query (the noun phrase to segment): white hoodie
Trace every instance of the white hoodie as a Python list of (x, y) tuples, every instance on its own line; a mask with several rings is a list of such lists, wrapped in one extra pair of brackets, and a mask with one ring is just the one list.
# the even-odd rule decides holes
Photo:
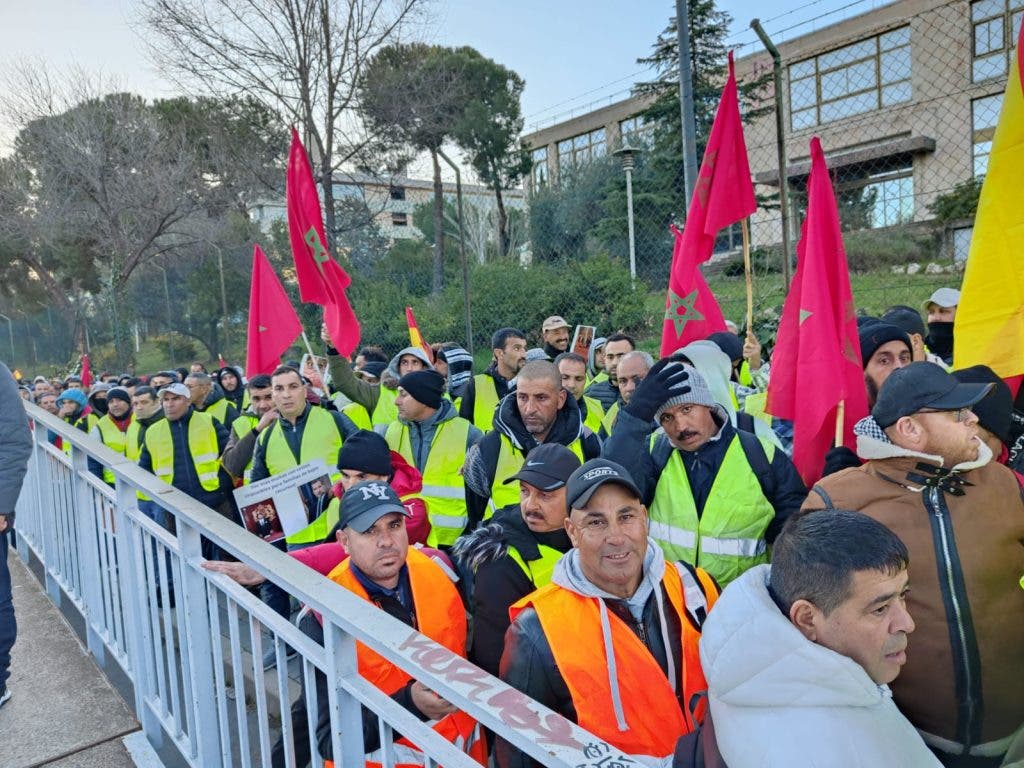
[(777, 607), (766, 589), (770, 566), (762, 565), (749, 570), (728, 586), (708, 616), (700, 643), (701, 660), (709, 687), (710, 707), (719, 748), (728, 768), (861, 768), (912, 768), (941, 765), (893, 702), (888, 686), (875, 684), (860, 665), (849, 658), (806, 639)]

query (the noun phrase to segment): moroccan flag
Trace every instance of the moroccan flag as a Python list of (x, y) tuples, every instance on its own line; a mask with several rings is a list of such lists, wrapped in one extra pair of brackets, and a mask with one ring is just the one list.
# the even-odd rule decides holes
[(90, 361), (88, 354), (82, 354), (82, 361), (81, 376), (83, 388), (87, 390), (91, 387), (93, 379), (91, 371)]
[(855, 310), (834, 191), (819, 139), (813, 137), (810, 146), (812, 163), (808, 186), (808, 206), (797, 251), (797, 269), (785, 302), (772, 358), (771, 375), (767, 395), (767, 413), (794, 421), (793, 462), (808, 488), (820, 478), (825, 455), (835, 440), (838, 403), (844, 401), (844, 445), (854, 447), (852, 426), (868, 412)]
[(676, 233), (663, 328), (661, 355), (665, 356), (691, 341), (705, 338), (712, 333), (726, 330), (721, 311), (700, 273), (699, 266), (711, 258), (718, 231), (756, 212), (756, 204), (739, 110), (737, 88), (731, 51), (728, 60), (728, 76), (714, 120), (682, 234)]
[(308, 158), (296, 131), (293, 127), (286, 177), (286, 200), (289, 237), (302, 301), (324, 306), (324, 320), (335, 348), (343, 355), (349, 356), (359, 344), (360, 330), (358, 321), (348, 301), (345, 291), (351, 281), (344, 269), (333, 259), (327, 250), (320, 201)]
[(302, 332), (302, 325), (282, 285), (268, 260), (258, 245), (254, 246), (247, 344), (246, 375), (250, 378), (258, 374), (269, 374), (279, 365), (281, 356)]
[(1024, 272), (1020, 260), (1020, 243), (1024, 233), (1024, 207), (1021, 203), (1020, 185), (1024, 170), (1024, 98), (1020, 51), (1024, 32), (1023, 26), (1018, 37), (1015, 66), (1011, 67), (999, 119), (994, 134), (987, 172), (982, 186), (954, 328), (954, 368), (964, 368), (979, 364), (989, 365), (1001, 378), (1012, 378), (1024, 372)]
[(405, 310), (410, 339), (410, 345), (416, 347), (420, 347), (426, 355), (428, 360), (434, 362), (434, 353), (430, 346), (424, 339), (418, 327), (412, 308), (407, 306)]

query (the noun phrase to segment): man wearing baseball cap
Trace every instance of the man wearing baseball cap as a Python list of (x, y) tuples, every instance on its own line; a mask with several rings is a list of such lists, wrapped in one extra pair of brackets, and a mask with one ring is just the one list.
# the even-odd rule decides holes
[(509, 626), (509, 607), (536, 589), (549, 583), (556, 563), (572, 545), (564, 527), (567, 514), (566, 484), (572, 472), (580, 466), (580, 460), (564, 445), (551, 443), (539, 445), (530, 452), (521, 470), (504, 482), (519, 481), (519, 503), (499, 509), (487, 523), (457, 541), (453, 554), (472, 575), (474, 628), (470, 659), (484, 670), (497, 676), (506, 631)]
[(960, 291), (953, 288), (944, 287), (936, 290), (923, 305), (927, 314), (928, 336), (926, 340), (928, 347), (948, 365), (952, 365), (954, 342), (954, 321), (960, 298)]
[[(706, 706), (698, 694), (706, 690), (698, 649), (701, 627), (719, 592), (708, 573), (681, 563), (668, 562), (648, 535), (648, 517), (638, 488), (624, 467), (605, 458), (587, 461), (569, 477), (566, 492), (570, 512), (565, 527), (574, 546), (557, 563), (550, 583), (515, 604), (500, 669), (502, 679), (635, 759), (663, 761), (673, 755), (679, 738), (691, 732), (703, 721)], [(496, 744), (497, 765), (508, 768), (530, 765), (532, 760), (500, 739)]]
[(549, 360), (552, 360), (560, 354), (567, 351), (570, 340), (570, 325), (564, 318), (558, 315), (548, 316), (543, 322), (542, 327), (543, 350)]
[[(626, 465), (641, 491), (642, 501), (650, 505), (651, 535), (670, 560), (679, 560), (705, 568), (723, 587), (754, 565), (768, 562), (768, 547), (789, 517), (806, 499), (806, 489), (789, 457), (769, 439), (734, 427), (725, 408), (716, 401), (704, 377), (695, 368), (668, 357), (653, 366), (620, 414), (616, 428), (602, 449), (602, 456)], [(656, 425), (662, 430), (652, 438)]]
[(857, 452), (866, 464), (823, 478), (809, 496), (803, 507), (856, 509), (886, 525), (906, 543), (914, 566), (907, 608), (918, 623), (906, 665), (892, 687), (895, 702), (946, 766), (998, 766), (1014, 734), (1024, 725), (1024, 697), (1020, 696), (1019, 673), (1024, 667), (1024, 593), (1017, 584), (1024, 567), (1024, 500), (1014, 472), (992, 460), (992, 450), (978, 437), (978, 418), (971, 409), (991, 391), (992, 383), (962, 383), (933, 363), (915, 362), (892, 373), (884, 383), (870, 415), (856, 424)]
[[(373, 480), (353, 484), (342, 497), (337, 539), (350, 555), (328, 575), (329, 579), (454, 652), (465, 657), (466, 616), (462, 601), (450, 576), (436, 562), (409, 545), (405, 524), (408, 514), (394, 490), (385, 482)], [(421, 720), (434, 720), (433, 729), (482, 763), (486, 763), (486, 746), (474, 721), (393, 663), (362, 646), (357, 647), (359, 673)], [(325, 678), (317, 673), (318, 726), (317, 730), (318, 749), (327, 766), (333, 765), (333, 734), (339, 724), (332, 722)], [(364, 708), (363, 743), (368, 760), (381, 760), (370, 755), (381, 747), (377, 719)], [(410, 750), (417, 748), (401, 738), (398, 743)]]

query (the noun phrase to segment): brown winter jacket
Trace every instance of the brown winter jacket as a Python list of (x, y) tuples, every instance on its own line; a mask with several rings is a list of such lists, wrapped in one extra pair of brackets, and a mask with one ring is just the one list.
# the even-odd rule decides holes
[[(931, 746), (957, 754), (967, 744), (975, 755), (999, 755), (1006, 751), (1012, 734), (1024, 723), (1024, 592), (1018, 583), (1024, 570), (1024, 499), (1014, 472), (992, 460), (987, 447), (977, 462), (957, 465), (942, 483), (934, 471), (943, 465), (940, 457), (914, 453), (892, 444), (870, 417), (857, 424), (857, 453), (867, 464), (823, 478), (804, 504), (804, 510), (831, 507), (861, 511), (886, 525), (904, 541), (910, 553), (910, 589), (907, 606), (917, 628), (909, 638), (908, 661), (892, 687), (895, 702)], [(824, 490), (829, 502), (815, 490)]]

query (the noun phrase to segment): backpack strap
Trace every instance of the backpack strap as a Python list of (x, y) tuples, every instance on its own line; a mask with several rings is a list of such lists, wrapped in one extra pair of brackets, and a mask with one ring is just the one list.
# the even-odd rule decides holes
[(755, 430), (754, 416), (746, 411), (737, 411), (736, 416), (736, 430), (743, 431), (754, 434)]
[(821, 498), (825, 504), (825, 509), (835, 509), (834, 504), (829, 494), (821, 486), (816, 484), (810, 489)]

